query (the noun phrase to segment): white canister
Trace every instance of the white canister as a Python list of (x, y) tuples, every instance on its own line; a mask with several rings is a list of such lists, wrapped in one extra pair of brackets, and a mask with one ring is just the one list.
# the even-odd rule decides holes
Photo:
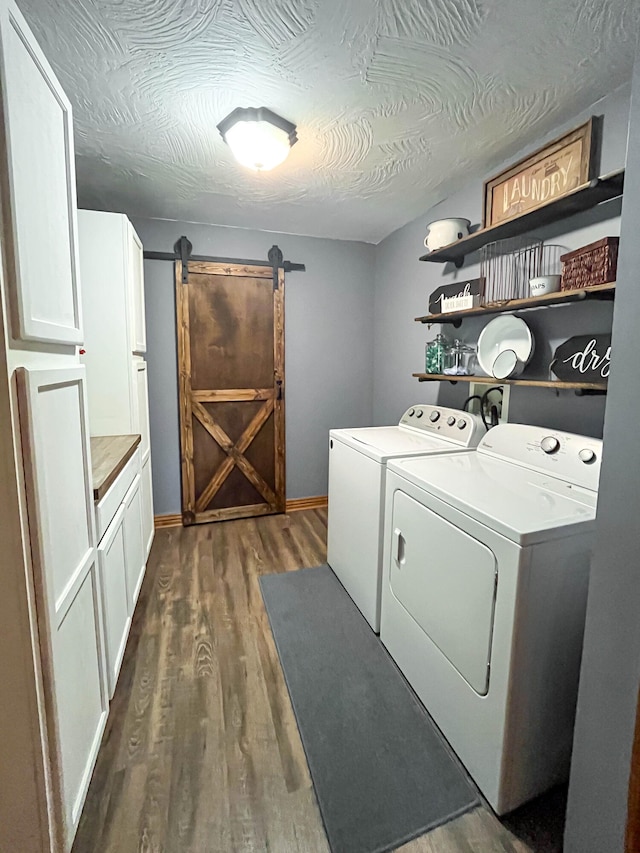
[(470, 220), (461, 218), (449, 218), (432, 222), (427, 226), (428, 232), (424, 242), (425, 247), (431, 252), (455, 242), (461, 239), (469, 234)]
[(536, 277), (529, 280), (529, 284), (531, 296), (538, 296), (559, 291), (561, 286), (561, 275), (557, 274), (553, 274)]

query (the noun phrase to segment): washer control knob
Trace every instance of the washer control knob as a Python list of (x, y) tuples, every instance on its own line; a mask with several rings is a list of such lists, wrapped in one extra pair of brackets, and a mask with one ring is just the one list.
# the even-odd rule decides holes
[(558, 439), (552, 436), (547, 436), (542, 439), (541, 444), (541, 448), (545, 453), (550, 455), (556, 453), (560, 447), (560, 443)]
[(463, 430), (467, 425), (467, 421), (464, 419), (460, 419), (457, 424), (458, 429)]
[(417, 418), (421, 418), (423, 416), (424, 412), (422, 409), (418, 409), (420, 410), (417, 410), (416, 415)]
[(440, 412), (436, 410), (432, 411), (429, 417), (430, 417), (430, 421), (434, 423), (438, 421), (440, 417)]
[(456, 420), (454, 416), (449, 416), (447, 419), (447, 424), (450, 426), (454, 426), (454, 425), (456, 422)]
[(415, 409), (413, 408), (408, 412), (408, 416), (411, 417), (413, 417), (415, 413)]
[(580, 450), (578, 455), (580, 459), (583, 463), (588, 464), (593, 463), (596, 459), (596, 453), (590, 448), (585, 448)]

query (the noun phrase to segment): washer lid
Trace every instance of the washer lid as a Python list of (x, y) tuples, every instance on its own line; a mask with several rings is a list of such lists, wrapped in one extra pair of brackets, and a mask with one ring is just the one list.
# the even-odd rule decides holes
[(395, 456), (400, 456), (435, 453), (447, 453), (466, 449), (451, 441), (411, 429), (395, 426), (332, 430), (329, 437), (343, 442), (353, 448), (382, 462)]
[(429, 493), (439, 498), (520, 545), (560, 538), (579, 532), (583, 533), (594, 527), (597, 493), (544, 474), (472, 451), (445, 456), (422, 459), (399, 460), (389, 463), (389, 469)]

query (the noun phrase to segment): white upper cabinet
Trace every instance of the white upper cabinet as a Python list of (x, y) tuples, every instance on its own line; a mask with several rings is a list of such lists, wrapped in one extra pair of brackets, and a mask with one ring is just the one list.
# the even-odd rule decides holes
[(130, 306), (126, 284), (129, 259), (127, 247), (127, 218), (118, 214), (78, 210), (80, 264), (86, 352), (82, 359), (87, 368), (89, 412), (92, 435), (127, 434), (135, 432), (133, 409), (135, 402), (135, 391), (129, 374), (131, 359), (129, 310)]
[(6, 152), (0, 161), (1, 177), (9, 193), (3, 200), (3, 234), (8, 272), (7, 278), (12, 336), (16, 339), (74, 345), (83, 342), (79, 286), (76, 223), (76, 193), (72, 117), (71, 106), (20, 13), (12, 2), (0, 4), (0, 75), (2, 83), (2, 122)]
[(128, 222), (128, 245), (129, 255), (128, 276), (129, 280), (128, 287), (130, 299), (131, 349), (133, 353), (142, 354), (146, 352), (145, 308), (144, 293), (143, 246), (132, 225)]
[(149, 420), (146, 410), (138, 416), (138, 376), (131, 369), (132, 362), (146, 349), (144, 304), (143, 253), (142, 244), (127, 217), (121, 214), (82, 210), (78, 211), (80, 259), (86, 354), (82, 358), (87, 367), (90, 420), (92, 435), (137, 433), (140, 418)]

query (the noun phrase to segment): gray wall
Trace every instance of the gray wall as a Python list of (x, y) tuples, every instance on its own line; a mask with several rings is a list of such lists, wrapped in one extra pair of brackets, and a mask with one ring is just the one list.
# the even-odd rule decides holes
[[(530, 312), (522, 315), (534, 332), (537, 350), (528, 372), (544, 379), (555, 346), (573, 334), (609, 331), (613, 319), (613, 364), (608, 396), (578, 398), (570, 392), (512, 387), (510, 417), (512, 421), (544, 425), (599, 436), (604, 432), (605, 446), (598, 511), (598, 543), (593, 562), (572, 771), (565, 848), (568, 853), (623, 853), (629, 767), (640, 675), (640, 579), (637, 556), (640, 551), (637, 492), (640, 481), (640, 457), (634, 445), (639, 406), (634, 390), (638, 385), (637, 323), (640, 316), (640, 288), (637, 280), (640, 267), (640, 243), (637, 232), (640, 221), (640, 60), (636, 65), (632, 126), (624, 201), (617, 200), (537, 232), (540, 237), (573, 249), (605, 236), (623, 233), (615, 305), (594, 302)], [(460, 405), (468, 393), (468, 385), (441, 383), (418, 384), (410, 375), (424, 369), (424, 343), (440, 330), (412, 322), (413, 317), (426, 314), (428, 296), (438, 285), (479, 275), (479, 258), (472, 255), (462, 269), (418, 262), (428, 221), (451, 216), (466, 216), (477, 226), (481, 221), (482, 180), (472, 180), (469, 185), (385, 239), (376, 249), (374, 387), (374, 423), (392, 423), (407, 406), (417, 401)], [(623, 167), (627, 158), (630, 86), (617, 91), (554, 131), (551, 138), (594, 114), (604, 116), (601, 174)], [(485, 320), (466, 321), (458, 332), (445, 325), (444, 331), (474, 343)], [(545, 142), (545, 138), (532, 142), (530, 150)]]
[[(453, 216), (469, 217), (475, 227), (480, 224), (482, 205), (482, 179), (474, 179), (463, 189), (391, 235), (376, 247), (374, 390), (374, 423), (393, 423), (408, 405), (417, 402), (434, 402), (460, 406), (469, 392), (466, 383), (418, 383), (410, 374), (424, 370), (424, 346), (439, 330), (413, 322), (413, 318), (427, 313), (428, 294), (442, 284), (479, 276), (479, 258), (477, 254), (470, 256), (461, 270), (452, 266), (419, 262), (427, 225), (432, 220)], [(578, 398), (571, 392), (564, 391), (557, 395), (554, 390), (512, 387), (509, 420), (601, 436), (605, 402), (603, 397)], [(527, 373), (546, 379), (553, 351), (558, 344), (573, 334), (608, 331), (611, 323), (611, 307), (608, 303), (592, 303), (531, 312), (522, 315), (533, 331), (537, 349)], [(601, 174), (623, 167), (625, 159), (630, 89), (627, 85), (596, 104), (584, 113), (571, 118), (548, 137), (532, 141), (529, 151), (563, 132), (576, 126), (593, 114), (604, 116)], [(620, 234), (620, 200), (601, 205), (598, 209), (536, 232), (537, 237), (574, 249), (605, 236)], [(486, 320), (466, 320), (459, 331), (445, 325), (445, 333), (475, 343)]]
[[(276, 242), (287, 260), (306, 264), (306, 272), (287, 273), (285, 288), (285, 313), (287, 498), (293, 498), (327, 494), (328, 429), (369, 424), (372, 418), (373, 348), (373, 267), (375, 247), (363, 243), (328, 240), (163, 220), (132, 220), (146, 250), (172, 252), (175, 241), (185, 233), (193, 244), (193, 254), (266, 260), (268, 249)], [(180, 513), (180, 469), (173, 264), (160, 261), (145, 261), (145, 274), (150, 413), (155, 514)]]
[(638, 320), (640, 316), (640, 241), (637, 234), (640, 221), (640, 51), (635, 66), (624, 200), (622, 210), (622, 235), (613, 323), (612, 365), (604, 430), (604, 447), (597, 520), (597, 543), (592, 563), (582, 668), (575, 735), (565, 842), (566, 853), (623, 853), (628, 784), (640, 673), (640, 529), (638, 518), (640, 471), (637, 430), (640, 408), (638, 394)]

